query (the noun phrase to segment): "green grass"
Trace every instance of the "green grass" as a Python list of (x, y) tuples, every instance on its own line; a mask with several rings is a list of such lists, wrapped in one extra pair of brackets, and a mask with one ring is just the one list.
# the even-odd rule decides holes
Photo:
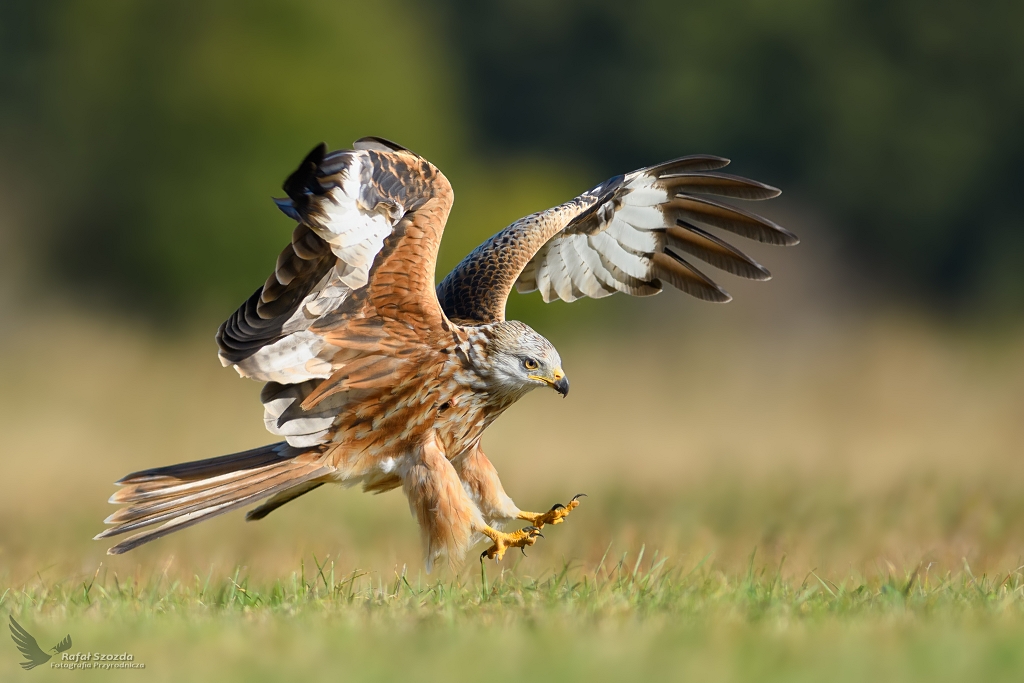
[[(45, 644), (70, 632), (76, 642), (71, 651), (131, 652), (149, 679), (176, 680), (186, 666), (192, 675), (228, 680), (267, 680), (300, 676), (305, 680), (546, 680), (569, 681), (622, 680), (922, 680), (1019, 680), (1024, 670), (1024, 575), (1019, 570), (996, 576), (975, 576), (969, 567), (935, 576), (926, 566), (874, 579), (852, 576), (836, 584), (812, 572), (802, 579), (787, 579), (779, 567), (759, 566), (753, 553), (745, 573), (732, 575), (713, 569), (708, 557), (691, 565), (671, 565), (656, 554), (610, 558), (592, 569), (564, 567), (535, 579), (513, 569), (439, 581), (400, 573), (387, 577), (315, 561), (284, 578), (266, 583), (251, 582), (240, 567), (230, 576), (196, 576), (190, 581), (170, 580), (159, 572), (146, 577), (121, 577), (103, 569), (90, 578), (6, 588), (0, 603)], [(112, 675), (102, 671), (77, 671), (86, 678)], [(69, 675), (39, 668), (32, 675)]]
[[(625, 337), (561, 344), (575, 388), (569, 399), (543, 394), (528, 397), (490, 428), (483, 442), (511, 496), (524, 508), (540, 509), (585, 490), (585, 503), (523, 558), (515, 553), (482, 576), (473, 560), (457, 572), (424, 575), (417, 528), (400, 493), (372, 496), (327, 486), (253, 525), (232, 513), (115, 558), (96, 540), (115, 480), (129, 471), (266, 444), (255, 383), (241, 381), (215, 363), (208, 336), (168, 344), (123, 326), (63, 318), (56, 337), (50, 318), (26, 325), (17, 339), (0, 339), (0, 427), (5, 435), (0, 507), (0, 620), (15, 617), (45, 648), (71, 633), (75, 651), (133, 654), (145, 671), (21, 671), (13, 642), (0, 642), (0, 681), (9, 680), (434, 681), (828, 681), (1024, 681), (1024, 469), (1020, 407), (1024, 389), (1024, 330), (1000, 340), (890, 322), (829, 332), (707, 333), (661, 339), (669, 354), (635, 354), (641, 343)], [(74, 339), (75, 373), (53, 371)]]

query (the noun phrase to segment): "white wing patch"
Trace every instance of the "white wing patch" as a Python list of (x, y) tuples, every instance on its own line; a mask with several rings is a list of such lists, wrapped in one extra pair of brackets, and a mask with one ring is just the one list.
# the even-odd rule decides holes
[(575, 214), (540, 248), (518, 277), (515, 288), (522, 293), (538, 290), (545, 302), (557, 299), (570, 302), (584, 296), (600, 298), (618, 291), (634, 295), (656, 295), (664, 282), (707, 301), (726, 302), (732, 297), (687, 261), (683, 255), (695, 257), (715, 267), (742, 277), (758, 280), (770, 279), (770, 274), (761, 265), (705, 229), (694, 225), (695, 221), (766, 243), (785, 245), (797, 244), (797, 237), (767, 219), (742, 211), (735, 207), (695, 196), (709, 194), (748, 200), (768, 199), (778, 195), (780, 191), (762, 183), (714, 171), (727, 165), (729, 160), (701, 155), (684, 157), (611, 179), (563, 206), (575, 206)]
[(369, 271), (386, 238), (404, 213), (404, 208), (399, 205), (380, 204), (376, 206), (366, 206), (361, 198), (363, 194), (363, 178), (369, 171), (370, 160), (363, 154), (355, 153), (351, 166), (343, 171), (344, 180), (326, 195), (328, 201), (324, 202), (321, 208), (321, 215), (315, 216), (310, 225), (319, 236), (331, 245), (331, 249), (345, 267), (338, 274), (342, 283), (352, 290), (366, 286)]
[(310, 411), (300, 409), (299, 405), (312, 391), (317, 385), (316, 381), (298, 384), (287, 384), (267, 383), (261, 394), (261, 400), (264, 406), (264, 420), (266, 428), (270, 433), (284, 437), (292, 447), (307, 447), (320, 444), (329, 433), (338, 413), (349, 398), (345, 391), (325, 399)]
[[(375, 259), (405, 211), (401, 205), (381, 202), (369, 207), (363, 198), (368, 195), (364, 184), (370, 176), (372, 163), (365, 152), (350, 152), (349, 161), (339, 173), (341, 181), (318, 200), (319, 204), (306, 218), (307, 225), (322, 239), (328, 243), (338, 262), (303, 300), (293, 315), (285, 322), (282, 331), (286, 336), (261, 348), (250, 356), (233, 365), (239, 375), (257, 380), (287, 384), (328, 377), (332, 374), (331, 363), (338, 349), (328, 344), (319, 336), (308, 331), (313, 322), (341, 306), (353, 291), (365, 286)], [(224, 365), (232, 364), (222, 359)]]
[(322, 338), (304, 329), (263, 347), (251, 356), (233, 365), (240, 375), (263, 381), (270, 381), (284, 383), (296, 383), (315, 378), (328, 378), (332, 373), (329, 361), (317, 357), (327, 344)]
[(656, 179), (639, 172), (625, 181), (621, 196), (610, 200), (617, 203), (607, 211), (598, 211), (599, 216), (608, 216), (596, 232), (589, 234), (581, 232), (564, 232), (555, 236), (536, 255), (517, 280), (517, 290), (524, 293), (539, 290), (545, 303), (558, 299), (570, 302), (582, 297), (601, 298), (620, 291), (632, 294), (655, 293), (661, 288), (643, 286), (653, 278), (651, 260), (646, 256), (665, 248), (665, 237), (657, 231), (665, 227), (665, 215), (659, 206), (669, 201), (669, 191), (654, 185)]

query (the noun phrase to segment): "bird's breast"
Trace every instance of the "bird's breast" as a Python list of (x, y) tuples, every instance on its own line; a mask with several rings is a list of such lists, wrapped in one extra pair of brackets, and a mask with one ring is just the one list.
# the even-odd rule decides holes
[(490, 423), (490, 407), (485, 397), (470, 391), (454, 392), (440, 401), (435, 409), (433, 429), (448, 457), (452, 458), (472, 446), (481, 436), (484, 430)]

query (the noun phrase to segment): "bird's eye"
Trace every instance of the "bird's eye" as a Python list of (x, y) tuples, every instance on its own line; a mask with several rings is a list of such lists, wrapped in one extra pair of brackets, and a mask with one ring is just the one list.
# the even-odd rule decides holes
[(531, 358), (524, 358), (523, 361), (523, 365), (525, 369), (532, 371), (538, 369), (539, 363), (535, 360)]

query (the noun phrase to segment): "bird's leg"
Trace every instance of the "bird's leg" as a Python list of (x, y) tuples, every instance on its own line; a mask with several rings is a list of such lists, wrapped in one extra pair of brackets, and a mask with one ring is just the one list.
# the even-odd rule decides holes
[(566, 516), (580, 504), (579, 499), (587, 494), (577, 494), (566, 504), (555, 504), (549, 511), (542, 513), (538, 513), (523, 511), (519, 511), (518, 518), (529, 522), (536, 527), (541, 528), (547, 524), (558, 524), (563, 522)]
[(489, 526), (485, 526), (477, 530), (492, 540), (493, 545), (481, 554), (481, 558), (501, 560), (507, 549), (513, 547), (519, 547), (525, 556), (525, 547), (534, 545), (538, 538), (544, 538), (536, 526), (528, 526), (510, 533), (506, 533), (496, 530)]
[[(452, 463), (458, 473), (465, 490), (478, 507), (488, 524), (481, 527), (474, 527), (474, 531), (491, 538), (493, 545), (480, 556), (490, 559), (500, 559), (509, 547), (518, 547), (525, 553), (525, 547), (532, 546), (541, 535), (539, 529), (546, 524), (560, 523), (564, 517), (579, 504), (578, 500), (583, 494), (577, 495), (566, 505), (557, 505), (545, 513), (522, 512), (504, 491), (495, 468), (477, 444), (473, 449), (458, 458)], [(506, 534), (496, 530), (490, 524), (498, 525), (514, 519), (524, 519), (532, 524), (521, 530)]]

